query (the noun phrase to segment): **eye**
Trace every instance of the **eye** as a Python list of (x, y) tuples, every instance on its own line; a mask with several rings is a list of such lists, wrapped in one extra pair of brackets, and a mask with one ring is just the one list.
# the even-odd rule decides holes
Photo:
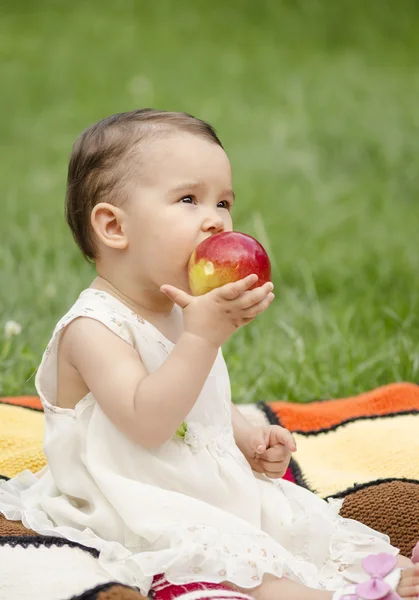
[[(180, 201), (177, 202), (190, 204), (195, 202), (196, 200), (195, 196), (185, 196), (178, 200)], [(223, 200), (218, 203), (217, 208), (220, 204), (222, 208), (226, 208), (224, 209), (230, 210), (232, 207), (232, 203), (226, 200)]]
[(185, 200), (190, 200), (192, 202), (196, 199), (192, 196), (186, 196), (182, 198), (178, 201), (181, 202), (183, 202)]
[(223, 208), (227, 208), (225, 209), (230, 210), (232, 208), (232, 204), (228, 201), (224, 200), (218, 203), (220, 204), (224, 204)]

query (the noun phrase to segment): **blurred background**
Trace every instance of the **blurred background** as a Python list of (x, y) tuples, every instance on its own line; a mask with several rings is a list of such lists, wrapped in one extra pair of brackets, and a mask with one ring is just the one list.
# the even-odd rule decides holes
[(418, 189), (419, 123), (419, 3), (415, 0), (300, 0), (193, 0), (71, 0), (2, 0), (0, 20), (0, 395), (35, 394), (33, 375), (55, 325), (95, 275), (76, 248), (64, 219), (64, 197), (68, 157), (75, 138), (89, 124), (113, 113), (144, 107), (188, 112), (213, 123), (231, 159), (237, 200), (233, 212), (234, 228), (258, 237), (272, 258), (276, 298), (269, 310), (245, 328), (241, 328), (223, 347), (236, 403), (281, 398), (299, 402), (354, 394), (391, 381), (419, 379)]

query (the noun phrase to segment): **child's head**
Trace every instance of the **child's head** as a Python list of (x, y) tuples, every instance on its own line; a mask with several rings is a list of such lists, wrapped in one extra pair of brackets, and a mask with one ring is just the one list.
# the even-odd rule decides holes
[(231, 208), (234, 197), (232, 190), (230, 162), (212, 126), (187, 114), (144, 109), (115, 115), (102, 120), (85, 130), (75, 142), (69, 164), (66, 200), (66, 217), (74, 237), (85, 257), (96, 264), (99, 274), (121, 273), (137, 282), (139, 287), (156, 290), (165, 282), (187, 290), (187, 262), (195, 246), (211, 234), (232, 229)]

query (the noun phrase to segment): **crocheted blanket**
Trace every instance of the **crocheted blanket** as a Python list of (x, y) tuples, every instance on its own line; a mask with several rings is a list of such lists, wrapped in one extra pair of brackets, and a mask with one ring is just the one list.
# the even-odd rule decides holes
[[(331, 496), (345, 498), (341, 514), (346, 517), (353, 518), (389, 535), (392, 543), (408, 556), (419, 537), (419, 387), (407, 382), (389, 385), (351, 398), (315, 402), (302, 405), (280, 401), (262, 402), (252, 405), (238, 405), (245, 416), (255, 424), (278, 423), (293, 432), (298, 446), (285, 477), (325, 498)], [(26, 529), (18, 521), (7, 521), (0, 516), (0, 599), (7, 598), (54, 600), (137, 600), (143, 597), (138, 590), (110, 581), (105, 581), (97, 559), (97, 552), (59, 538), (46, 538)], [(37, 397), (0, 398), (0, 477), (9, 479), (25, 468), (37, 471), (47, 463), (42, 450), (43, 424), (42, 405)], [(202, 597), (197, 600), (207, 597), (203, 589)]]

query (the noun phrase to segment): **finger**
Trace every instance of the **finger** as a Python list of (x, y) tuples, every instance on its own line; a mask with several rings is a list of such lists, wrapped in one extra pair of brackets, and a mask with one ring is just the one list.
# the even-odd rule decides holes
[(265, 475), (272, 479), (278, 479), (283, 477), (286, 471), (285, 470), (282, 472), (275, 472), (268, 470), (264, 470)]
[(265, 298), (274, 288), (273, 283), (269, 281), (263, 285), (253, 290), (244, 292), (242, 296), (238, 302), (238, 306), (243, 309), (249, 308), (265, 299)]
[(257, 459), (256, 459), (252, 461), (252, 470), (253, 470), (259, 473), (263, 473), (264, 471), (264, 470), (260, 464), (259, 460)]
[(269, 447), (273, 447), (279, 444), (283, 444), (292, 452), (296, 451), (296, 443), (290, 431), (280, 426), (274, 426), (270, 431)]
[(265, 451), (260, 457), (261, 459), (273, 462), (283, 461), (289, 459), (291, 453), (289, 449), (283, 444), (276, 444)]
[(268, 295), (274, 288), (273, 283), (271, 282), (266, 282), (264, 285), (252, 290), (244, 292), (238, 302), (238, 306), (243, 309), (247, 309), (264, 300)]
[(264, 460), (260, 458), (258, 462), (265, 472), (268, 471), (274, 473), (280, 473), (284, 474), (288, 465), (287, 465), (285, 461), (279, 461), (273, 462)]
[(411, 597), (417, 599), (418, 597), (419, 590), (419, 586), (412, 585), (406, 586), (402, 583), (401, 582), (397, 589), (397, 593), (403, 598), (407, 600), (407, 599)]
[(256, 454), (256, 458), (258, 458), (265, 452), (267, 448), (267, 444), (264, 440), (262, 436), (258, 436), (253, 438), (250, 438), (250, 447)]
[(227, 300), (233, 300), (237, 298), (244, 292), (254, 285), (258, 279), (258, 277), (256, 274), (252, 274), (242, 279), (231, 283), (229, 283), (224, 285), (214, 290), (216, 294), (220, 297)]
[(255, 319), (255, 315), (254, 317), (245, 317), (241, 318), (241, 321), (244, 323), (242, 324), (247, 324), (254, 320)]
[(246, 319), (249, 318), (253, 318), (259, 314), (267, 309), (272, 302), (275, 297), (273, 293), (269, 293), (269, 295), (262, 301), (245, 310), (240, 314), (240, 318)]
[(175, 304), (179, 305), (182, 309), (189, 305), (192, 299), (192, 297), (185, 292), (171, 285), (165, 284), (160, 287), (160, 291), (169, 297)]
[(410, 588), (415, 585), (416, 580), (414, 576), (410, 576), (406, 574), (403, 577), (403, 578), (400, 583), (400, 587), (407, 588), (405, 589)]
[(264, 428), (259, 427), (255, 427), (252, 431), (249, 440), (249, 445), (251, 449), (255, 452), (257, 457), (265, 452), (268, 446), (269, 436), (269, 432)]

